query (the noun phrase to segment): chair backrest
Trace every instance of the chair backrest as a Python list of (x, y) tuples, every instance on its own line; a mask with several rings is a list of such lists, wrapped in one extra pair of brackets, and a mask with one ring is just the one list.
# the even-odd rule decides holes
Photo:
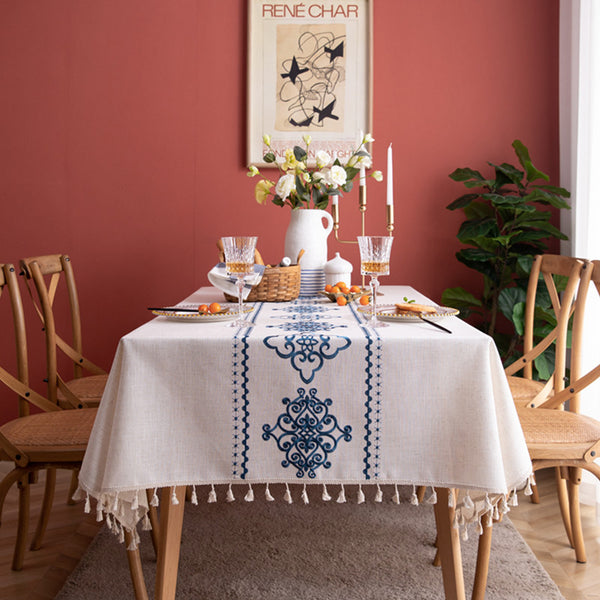
[(54, 411), (60, 408), (29, 387), (28, 376), (28, 360), (25, 322), (21, 296), (19, 290), (15, 267), (11, 264), (0, 264), (0, 297), (7, 291), (10, 298), (14, 328), (17, 362), (17, 373), (16, 377), (0, 365), (0, 381), (17, 394), (19, 399), (19, 416), (26, 416), (29, 412), (29, 404), (33, 405), (45, 411)]
[[(21, 271), (25, 278), (29, 292), (37, 312), (45, 326), (45, 333), (48, 341), (47, 346), (53, 345), (57, 347), (72, 361), (74, 377), (78, 378), (83, 376), (84, 370), (94, 374), (105, 374), (105, 371), (83, 356), (80, 308), (71, 259), (68, 255), (60, 254), (24, 258), (20, 261)], [(57, 289), (62, 279), (67, 290), (70, 317), (71, 333), (71, 342), (69, 343), (56, 332), (56, 327), (48, 327), (47, 323), (53, 313), (53, 307)], [(57, 364), (48, 353), (47, 360), (47, 366), (49, 386), (48, 397), (53, 402), (56, 397), (57, 375)], [(31, 279), (35, 285), (39, 305), (36, 301), (29, 285)]]
[[(552, 388), (560, 388), (564, 383), (568, 342), (569, 321), (576, 307), (576, 296), (580, 281), (586, 262), (576, 258), (558, 255), (547, 254), (535, 256), (529, 278), (525, 306), (523, 355), (505, 369), (506, 375), (513, 375), (522, 369), (524, 378), (532, 379), (532, 362), (554, 343), (556, 343), (554, 371), (545, 388), (539, 395), (540, 399), (546, 396)], [(541, 294), (547, 294), (551, 304), (551, 310), (558, 324), (539, 341), (535, 344), (536, 314), (536, 303)], [(568, 278), (565, 289), (560, 293), (556, 281), (557, 276)]]

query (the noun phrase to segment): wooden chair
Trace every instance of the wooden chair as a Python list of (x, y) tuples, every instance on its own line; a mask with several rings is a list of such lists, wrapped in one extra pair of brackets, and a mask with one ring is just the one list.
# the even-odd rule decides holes
[[(524, 354), (505, 369), (513, 399), (517, 405), (534, 407), (542, 403), (553, 391), (556, 383), (563, 380), (566, 370), (569, 320), (575, 309), (576, 303), (575, 299), (585, 262), (572, 257), (546, 254), (535, 256), (529, 279), (525, 305), (524, 346)], [(557, 324), (545, 337), (534, 346), (534, 338), (536, 299), (543, 293), (547, 293), (551, 300), (552, 308)], [(532, 366), (534, 361), (555, 342), (556, 344), (554, 372), (546, 382), (532, 379)], [(556, 287), (555, 276), (563, 276), (568, 278), (566, 287), (561, 297)], [(522, 370), (522, 376), (515, 375)]]
[[(14, 266), (10, 264), (0, 264), (0, 297), (7, 289), (10, 296), (17, 353), (17, 378), (0, 366), (0, 382), (16, 393), (19, 400), (37, 408), (43, 412), (19, 417), (0, 426), (0, 460), (11, 460), (15, 466), (0, 482), (0, 517), (6, 495), (16, 482), (19, 490), (18, 526), (12, 565), (12, 570), (22, 570), (28, 530), (30, 502), (30, 485), (40, 470), (47, 471), (44, 498), (37, 527), (30, 548), (35, 550), (40, 548), (47, 525), (54, 492), (56, 468), (79, 471), (92, 429), (97, 409), (81, 410), (64, 410), (29, 387), (26, 334), (23, 308)], [(148, 600), (138, 550), (128, 550), (127, 554), (136, 600)], [(131, 535), (126, 532), (126, 541), (131, 542)], [(47, 324), (54, 325), (50, 319)]]
[[(25, 276), (25, 280), (36, 310), (43, 324), (47, 342), (47, 363), (48, 399), (59, 404), (64, 408), (98, 406), (108, 377), (106, 372), (83, 355), (80, 311), (78, 297), (70, 256), (57, 254), (27, 258), (20, 260), (21, 274)], [(72, 342), (68, 343), (56, 331), (55, 326), (48, 326), (49, 322), (56, 322), (53, 312), (53, 306), (60, 279), (64, 279), (69, 304)], [(63, 378), (58, 372), (56, 352), (48, 350), (52, 347), (57, 348), (73, 362), (73, 378)], [(34, 283), (38, 301), (36, 301), (29, 285), (31, 279)], [(84, 372), (91, 373), (84, 377)]]
[[(600, 466), (593, 461), (600, 455), (600, 422), (587, 416), (580, 414), (580, 392), (600, 377), (600, 359), (598, 365), (585, 374), (581, 375), (581, 356), (575, 356), (572, 361), (572, 375), (568, 386), (557, 385), (554, 395), (541, 404), (538, 408), (519, 407), (518, 412), (535, 471), (547, 467), (557, 467), (563, 480), (567, 481), (567, 497), (568, 515), (563, 519), (568, 537), (575, 551), (577, 562), (587, 562), (581, 527), (578, 493), (578, 487), (581, 481), (581, 469), (587, 470), (600, 479)], [(591, 279), (600, 294), (600, 261), (594, 261), (586, 277), (582, 279), (582, 287)], [(584, 326), (584, 310), (578, 310), (575, 314), (573, 324), (573, 336), (581, 337)], [(583, 289), (578, 296), (584, 295)]]

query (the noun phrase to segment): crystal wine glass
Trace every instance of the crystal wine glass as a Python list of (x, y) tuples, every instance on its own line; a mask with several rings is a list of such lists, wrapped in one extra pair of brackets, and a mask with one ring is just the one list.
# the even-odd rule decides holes
[(371, 315), (368, 322), (371, 327), (382, 327), (387, 326), (387, 324), (377, 320), (376, 302), (379, 285), (378, 276), (383, 275), (389, 275), (390, 270), (389, 267), (391, 250), (393, 239), (391, 236), (357, 236), (361, 262), (361, 275), (369, 275), (372, 299), (371, 310)]
[(231, 323), (231, 326), (242, 326), (249, 327), (253, 325), (246, 322), (243, 317), (243, 292), (246, 276), (254, 274), (254, 261), (257, 238), (256, 236), (230, 236), (222, 238), (227, 274), (236, 277), (238, 296), (238, 315), (236, 320)]

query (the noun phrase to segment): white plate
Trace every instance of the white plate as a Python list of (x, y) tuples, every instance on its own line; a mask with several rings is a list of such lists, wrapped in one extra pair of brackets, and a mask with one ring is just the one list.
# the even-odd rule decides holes
[[(419, 322), (421, 317), (417, 314), (395, 314), (396, 308), (394, 304), (377, 305), (377, 317), (379, 320), (393, 322)], [(437, 312), (433, 313), (422, 313), (423, 318), (434, 321), (459, 314), (459, 310), (454, 308), (449, 307), (435, 306)], [(356, 310), (370, 316), (371, 306), (361, 306)]]
[[(194, 322), (211, 323), (232, 320), (236, 318), (238, 314), (238, 304), (230, 303), (232, 304), (221, 304), (222, 310), (227, 312), (221, 312), (216, 314), (206, 313), (178, 311), (176, 307), (160, 310), (153, 310), (152, 313), (157, 316), (162, 316), (169, 320), (176, 321), (185, 321)], [(254, 310), (253, 306), (244, 305), (242, 311), (244, 315)], [(179, 308), (188, 308), (197, 309), (197, 304), (180, 304)]]

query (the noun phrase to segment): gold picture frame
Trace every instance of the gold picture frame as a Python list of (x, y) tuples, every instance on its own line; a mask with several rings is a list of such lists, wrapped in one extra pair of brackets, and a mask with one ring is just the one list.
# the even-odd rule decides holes
[(310, 134), (309, 162), (314, 164), (314, 156), (321, 149), (344, 162), (359, 145), (361, 133), (372, 132), (373, 78), (373, 0), (321, 0), (317, 3), (293, 3), (283, 0), (248, 0), (247, 129), (247, 163), (265, 167), (263, 157), (267, 148), (263, 142), (263, 133), (271, 136), (271, 148), (276, 155), (295, 145), (301, 145), (303, 134)]

